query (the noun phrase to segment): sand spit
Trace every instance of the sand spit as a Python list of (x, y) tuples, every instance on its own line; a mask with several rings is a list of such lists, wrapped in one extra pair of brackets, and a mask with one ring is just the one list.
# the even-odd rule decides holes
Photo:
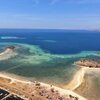
[(99, 81), (100, 77), (99, 79), (100, 75), (100, 68), (87, 68), (87, 70), (86, 70), (83, 82), (81, 83), (79, 87), (74, 90), (75, 92), (83, 96), (89, 100), (100, 100), (100, 87), (99, 89), (100, 84)]
[[(99, 65), (100, 67), (100, 62), (99, 60), (89, 59), (87, 60), (86, 58), (85, 60), (81, 60), (76, 62), (75, 65), (76, 63), (77, 67), (80, 67), (80, 70), (76, 72), (76, 73), (73, 78), (69, 83), (70, 84), (65, 85), (64, 88), (69, 89), (76, 92), (77, 93), (83, 96), (89, 100), (99, 100), (100, 97), (99, 92), (99, 87), (98, 87), (95, 86), (95, 82), (99, 76), (100, 74), (100, 69)], [(99, 83), (99, 78), (98, 81)], [(99, 84), (97, 85), (99, 86)]]
[(85, 71), (86, 73), (87, 68), (82, 68), (77, 72), (76, 73), (73, 78), (71, 82), (67, 85), (64, 86), (64, 88), (72, 90), (74, 90), (80, 86), (84, 79)]
[(69, 84), (64, 87), (64, 88), (68, 89), (73, 90), (77, 89), (83, 82), (84, 81), (84, 77), (87, 72), (91, 72), (93, 70), (94, 71), (100, 69), (100, 61), (99, 60), (91, 59), (82, 59), (80, 60), (75, 62), (76, 66), (81, 68), (79, 69), (81, 70), (77, 71), (72, 80)]
[(16, 48), (13, 46), (8, 46), (10, 47), (6, 47), (4, 51), (0, 53), (0, 60), (3, 60), (11, 58), (11, 57), (16, 55), (16, 53), (12, 51)]

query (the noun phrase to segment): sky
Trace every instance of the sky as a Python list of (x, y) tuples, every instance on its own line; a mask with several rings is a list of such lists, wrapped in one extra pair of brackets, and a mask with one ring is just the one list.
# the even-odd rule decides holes
[(100, 29), (100, 0), (0, 0), (0, 28), (35, 28), (57, 29)]

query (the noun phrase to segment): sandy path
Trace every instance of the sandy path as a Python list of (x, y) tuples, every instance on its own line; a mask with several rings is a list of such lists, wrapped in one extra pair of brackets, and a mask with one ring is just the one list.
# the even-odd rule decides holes
[(4, 74), (0, 73), (0, 77), (6, 78), (11, 80), (10, 84), (11, 84), (15, 82), (27, 83), (30, 84), (32, 82), (29, 81), (24, 80), (26, 81), (22, 80), (21, 80), (7, 76), (8, 75), (2, 75)]

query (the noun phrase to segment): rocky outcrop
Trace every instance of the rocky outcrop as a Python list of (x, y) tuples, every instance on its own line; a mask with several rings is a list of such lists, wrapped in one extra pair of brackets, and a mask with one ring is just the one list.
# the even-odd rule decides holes
[(12, 50), (16, 48), (15, 46), (9, 46), (4, 49), (12, 49)]
[(100, 60), (90, 59), (82, 59), (80, 60), (75, 62), (76, 65), (83, 66), (91, 68), (100, 68)]

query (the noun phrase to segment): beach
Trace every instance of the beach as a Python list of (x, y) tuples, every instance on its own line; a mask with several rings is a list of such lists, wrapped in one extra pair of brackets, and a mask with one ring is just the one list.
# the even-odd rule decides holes
[(99, 82), (100, 84), (99, 80), (100, 74), (100, 69), (98, 68), (87, 68), (85, 73), (83, 81), (80, 85), (81, 86), (77, 86), (79, 87), (74, 90), (74, 91), (79, 94), (83, 96), (89, 100), (99, 100), (100, 96), (99, 94), (100, 92), (99, 88), (100, 90), (99, 85), (100, 85)]
[[(52, 88), (54, 91), (58, 91), (58, 92), (60, 96), (65, 98), (65, 97), (69, 98), (68, 100), (70, 100), (70, 99), (69, 95), (70, 96), (72, 97), (70, 98), (73, 98), (73, 100), (75, 99), (74, 98), (78, 98), (78, 100), (87, 100), (85, 98), (81, 96), (70, 90), (62, 89), (58, 87), (48, 84), (40, 82), (33, 82), (24, 80), (24, 81), (18, 79), (13, 77), (14, 76), (10, 77), (2, 74), (0, 74), (0, 87), (5, 88), (8, 90), (9, 88), (9, 91), (23, 98), (23, 97), (27, 100), (32, 100), (28, 98), (31, 98), (32, 93), (34, 93), (32, 92), (35, 88), (36, 91), (34, 92), (37, 92), (42, 91), (40, 90), (42, 89), (38, 90), (36, 89), (38, 85), (41, 89), (42, 88), (43, 86), (44, 90), (49, 91), (46, 93), (50, 95), (51, 94), (50, 91)], [(17, 90), (18, 92), (20, 87), (20, 93), (17, 92)], [(16, 88), (16, 93), (15, 91)], [(33, 94), (36, 95), (35, 93)], [(42, 100), (41, 98), (40, 100)], [(45, 100), (44, 98), (43, 100)], [(45, 99), (45, 96), (44, 97)]]

